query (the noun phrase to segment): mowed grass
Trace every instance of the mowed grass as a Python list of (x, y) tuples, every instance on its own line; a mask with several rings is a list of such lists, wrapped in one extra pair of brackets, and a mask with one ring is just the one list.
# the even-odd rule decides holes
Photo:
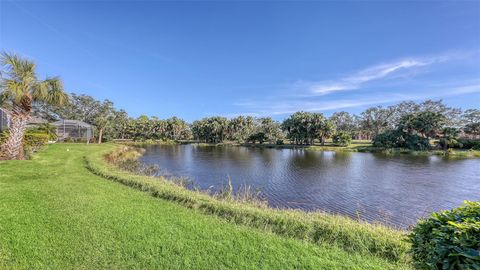
[(106, 145), (55, 144), (35, 156), (33, 160), (0, 162), (0, 268), (14, 268), (93, 269), (104, 268), (113, 269), (124, 268), (189, 269), (400, 269), (409, 267), (382, 258), (349, 252), (336, 247), (320, 246), (264, 232), (251, 228), (232, 224), (213, 216), (205, 215), (177, 204), (153, 197), (148, 194), (94, 175), (85, 168), (83, 157), (92, 151), (102, 151), (113, 146)]

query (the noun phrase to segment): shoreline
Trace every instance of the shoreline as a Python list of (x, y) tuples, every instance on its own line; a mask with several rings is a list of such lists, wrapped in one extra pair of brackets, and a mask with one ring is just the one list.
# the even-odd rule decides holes
[(138, 141), (132, 141), (114, 142), (118, 144), (142, 147), (153, 145), (180, 145), (191, 144), (201, 146), (218, 147), (227, 146), (242, 147), (257, 148), (280, 149), (303, 149), (307, 151), (322, 151), (345, 152), (373, 153), (389, 155), (401, 155), (424, 156), (441, 156), (451, 158), (480, 158), (480, 150), (466, 149), (457, 149), (451, 148), (447, 150), (432, 149), (425, 151), (419, 151), (402, 148), (383, 148), (375, 147), (365, 141), (355, 141), (347, 146), (338, 146), (328, 142), (323, 146), (318, 144), (312, 145), (280, 144), (282, 145), (265, 143), (265, 144), (240, 143), (234, 142), (212, 143), (208, 143), (192, 141), (162, 141), (157, 141), (142, 142)]
[(184, 206), (188, 208), (197, 209), (206, 214), (216, 216), (236, 224), (249, 226), (258, 229), (319, 244), (332, 243), (346, 250), (358, 250), (378, 256), (399, 261), (405, 258), (408, 245), (403, 240), (407, 232), (380, 224), (356, 220), (346, 216), (317, 211), (309, 212), (291, 209), (278, 209), (256, 205), (248, 202), (240, 202), (230, 199), (225, 200), (217, 198), (203, 192), (191, 190), (176, 184), (162, 177), (145, 176), (126, 171), (104, 159), (108, 154), (117, 151), (131, 151), (130, 147), (116, 147), (112, 146), (110, 150), (101, 154), (96, 153), (84, 157), (85, 165), (91, 172), (102, 177), (151, 194), (152, 196), (161, 198)]

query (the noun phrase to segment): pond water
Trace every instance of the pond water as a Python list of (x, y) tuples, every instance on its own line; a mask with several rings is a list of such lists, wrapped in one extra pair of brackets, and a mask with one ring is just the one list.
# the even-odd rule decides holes
[(241, 186), (249, 185), (260, 190), (271, 207), (286, 208), (298, 208), (309, 211), (318, 210), (345, 215), (369, 221), (375, 221), (398, 227), (405, 227), (415, 223), (420, 218), (434, 211), (458, 207), (465, 200), (480, 201), (480, 159), (450, 159), (438, 156), (386, 155), (382, 154), (316, 151), (300, 149), (275, 149), (226, 146), (221, 147), (190, 145), (164, 145), (160, 146), (148, 146), (145, 154), (141, 160), (145, 163), (158, 165), (163, 175), (188, 177), (198, 188), (218, 190), (230, 180), (235, 191)]

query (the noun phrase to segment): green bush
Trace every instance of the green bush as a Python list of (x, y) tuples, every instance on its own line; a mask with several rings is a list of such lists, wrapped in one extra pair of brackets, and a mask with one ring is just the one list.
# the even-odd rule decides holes
[(463, 144), (459, 142), (456, 138), (448, 137), (444, 137), (446, 138), (440, 138), (439, 142), (438, 140), (438, 144), (442, 149), (455, 148), (462, 148), (463, 146)]
[(429, 149), (430, 148), (430, 144), (428, 139), (414, 134), (403, 134), (401, 142), (398, 147), (406, 148), (411, 150), (424, 151)]
[(464, 206), (451, 210), (434, 213), (428, 218), (419, 222), (415, 227), (409, 237), (412, 244), (411, 252), (417, 269), (480, 269), (480, 202), (465, 202)]
[(43, 133), (48, 134), (49, 138), (49, 141), (55, 141), (59, 138), (58, 137), (56, 133), (57, 127), (54, 125), (47, 123), (43, 124), (41, 124), (37, 126), (29, 128), (27, 131), (27, 133)]
[(459, 142), (462, 146), (462, 148), (467, 149), (480, 150), (480, 140), (476, 139), (460, 139)]
[(398, 147), (401, 137), (401, 132), (400, 132), (396, 130), (388, 130), (383, 133), (379, 134), (374, 138), (372, 143), (374, 147), (391, 148), (393, 148)]
[(4, 130), (4, 131), (0, 133), (0, 145), (1, 145), (5, 142), (9, 135), (9, 132), (6, 130)]
[(44, 145), (48, 143), (50, 137), (49, 134), (43, 133), (26, 133), (24, 136), (24, 147), (25, 151), (30, 152), (34, 152), (38, 150)]
[(335, 145), (342, 146), (347, 146), (351, 143), (352, 139), (350, 135), (348, 133), (344, 132), (339, 132), (333, 136), (333, 142)]
[(377, 147), (388, 148), (406, 148), (412, 150), (427, 150), (431, 147), (428, 139), (415, 134), (411, 134), (404, 132), (400, 130), (389, 130), (376, 136), (373, 140), (373, 146)]
[(62, 142), (67, 143), (74, 143), (75, 141), (75, 139), (70, 137), (68, 137), (62, 140), (64, 141)]
[(269, 139), (268, 138), (264, 132), (259, 132), (251, 135), (247, 138), (247, 142), (256, 144), (255, 143), (258, 141), (261, 145), (262, 144)]

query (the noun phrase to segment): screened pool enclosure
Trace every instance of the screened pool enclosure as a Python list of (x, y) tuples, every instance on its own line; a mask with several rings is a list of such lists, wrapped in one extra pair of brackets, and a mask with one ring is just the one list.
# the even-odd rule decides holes
[(9, 123), (9, 119), (6, 112), (2, 111), (4, 110), (0, 108), (0, 132), (1, 132), (8, 129)]
[(61, 120), (53, 123), (57, 128), (57, 132), (58, 140), (61, 141), (68, 139), (84, 140), (89, 141), (93, 138), (93, 126), (81, 121), (75, 120)]

